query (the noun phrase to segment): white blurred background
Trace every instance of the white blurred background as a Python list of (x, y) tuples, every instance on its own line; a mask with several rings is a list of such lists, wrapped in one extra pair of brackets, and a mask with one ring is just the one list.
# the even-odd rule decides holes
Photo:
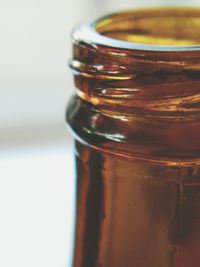
[(15, 266), (20, 267), (70, 267), (71, 240), (73, 225), (74, 184), (73, 171), (73, 157), (72, 140), (67, 131), (65, 121), (65, 111), (67, 102), (73, 91), (73, 84), (71, 71), (67, 67), (68, 60), (71, 56), (71, 50), (70, 33), (73, 27), (79, 22), (117, 10), (143, 6), (180, 5), (199, 5), (199, 1), (166, 1), (106, 0), (0, 0), (0, 7), (0, 238), (0, 266), (5, 267)]

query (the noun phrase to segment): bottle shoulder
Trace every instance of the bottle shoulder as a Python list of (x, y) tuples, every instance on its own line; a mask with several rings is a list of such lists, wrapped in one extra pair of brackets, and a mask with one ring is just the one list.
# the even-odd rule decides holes
[(97, 107), (87, 102), (76, 96), (72, 97), (67, 110), (67, 121), (76, 139), (86, 144), (107, 152), (117, 154), (129, 158), (135, 158), (164, 163), (170, 165), (176, 165), (182, 162), (186, 165), (189, 164), (199, 164), (200, 160), (200, 142), (199, 138), (200, 132), (200, 123), (198, 119), (188, 120), (166, 118), (144, 115), (140, 116), (137, 114), (124, 112), (113, 110), (109, 110), (104, 107)]

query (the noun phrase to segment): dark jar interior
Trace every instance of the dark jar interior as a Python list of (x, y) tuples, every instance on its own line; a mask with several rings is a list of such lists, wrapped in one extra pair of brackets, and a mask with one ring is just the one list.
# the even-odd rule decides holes
[(67, 110), (67, 120), (75, 139), (77, 171), (77, 208), (74, 267), (197, 267), (200, 261), (200, 137), (200, 10), (188, 8), (171, 8), (167, 9), (150, 9), (113, 14), (90, 23), (80, 25), (73, 33), (74, 56), (70, 63), (74, 73), (76, 93), (72, 98)]

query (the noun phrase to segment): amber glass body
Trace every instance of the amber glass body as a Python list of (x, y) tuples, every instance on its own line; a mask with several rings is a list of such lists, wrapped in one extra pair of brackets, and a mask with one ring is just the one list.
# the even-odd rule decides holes
[(67, 119), (75, 138), (77, 185), (77, 208), (74, 259), (73, 267), (200, 267), (200, 49), (198, 45), (200, 28), (200, 11), (195, 9), (161, 9), (125, 12), (106, 17), (89, 25), (79, 27), (73, 34), (74, 48), (74, 56), (70, 64), (74, 72), (76, 92), (68, 107)]

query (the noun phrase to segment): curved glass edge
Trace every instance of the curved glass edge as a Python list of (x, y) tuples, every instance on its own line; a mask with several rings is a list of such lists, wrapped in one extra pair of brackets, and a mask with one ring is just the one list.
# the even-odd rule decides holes
[[(85, 23), (80, 24), (78, 27), (76, 27), (72, 33), (72, 37), (75, 42), (83, 42), (89, 44), (93, 46), (106, 46), (112, 48), (116, 48), (124, 50), (134, 50), (146, 52), (192, 52), (196, 51), (200, 52), (200, 44), (198, 45), (189, 45), (191, 46), (185, 45), (181, 46), (175, 45), (165, 45), (147, 44), (137, 43), (120, 40), (105, 36), (99, 33), (96, 29), (97, 24), (103, 20), (106, 19), (110, 18), (113, 16), (122, 14), (126, 14), (126, 12), (130, 12), (130, 9), (129, 11), (119, 12), (104, 16), (95, 20), (89, 21)], [(133, 13), (134, 12), (145, 10), (147, 11), (153, 9), (149, 9), (148, 8), (144, 9), (138, 9), (134, 11), (133, 9)], [(155, 7), (154, 10), (156, 10)], [(171, 8), (166, 8), (169, 9)]]

